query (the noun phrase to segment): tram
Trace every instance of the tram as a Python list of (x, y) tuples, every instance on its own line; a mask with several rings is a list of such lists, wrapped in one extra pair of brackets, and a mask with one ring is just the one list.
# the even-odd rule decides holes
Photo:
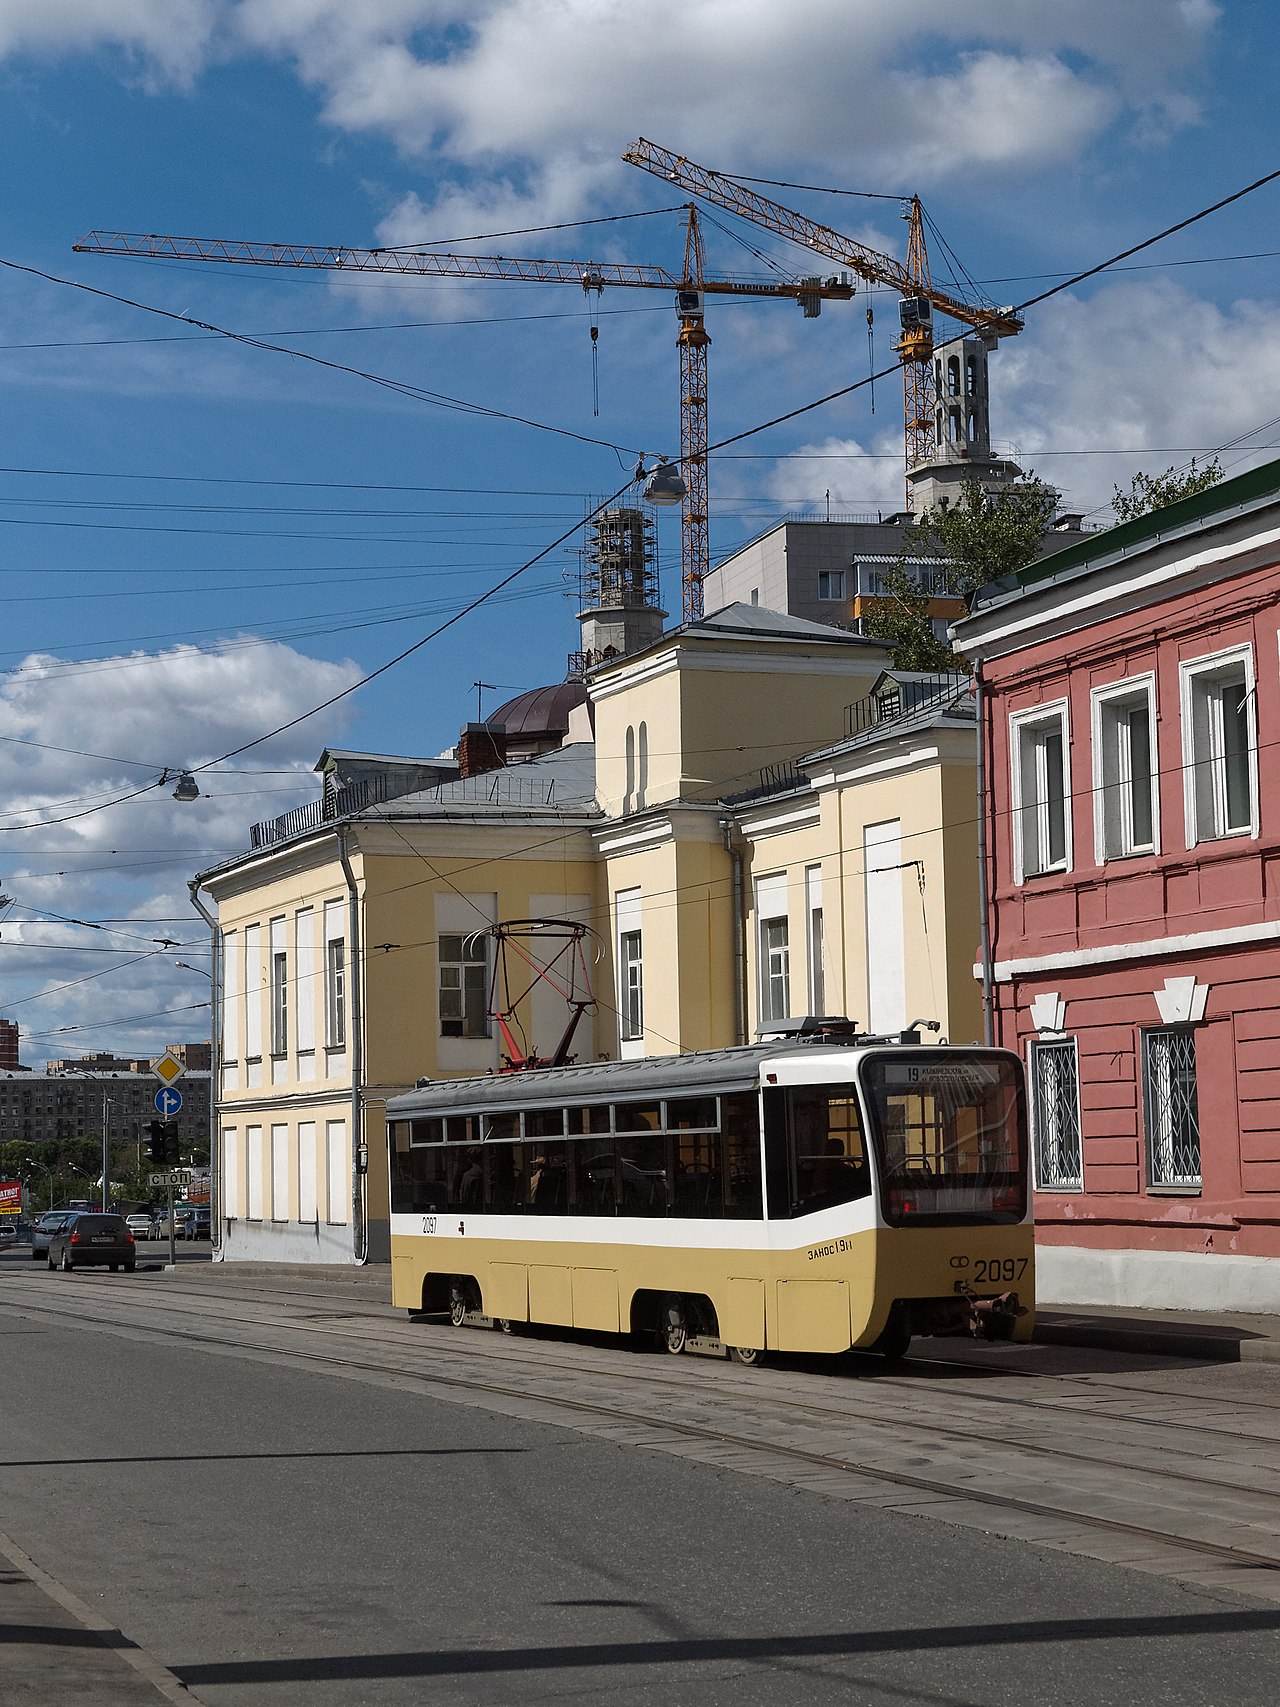
[(902, 1357), (913, 1334), (1029, 1338), (1035, 1289), (1023, 1073), (1017, 1056), (997, 1049), (919, 1044), (918, 1034), (872, 1039), (841, 1024), (738, 1048), (430, 1082), (388, 1101), (393, 1303), (411, 1311), (447, 1311), (454, 1323), (535, 1324), (654, 1337), (671, 1352), (701, 1351), (754, 1365), (768, 1352), (839, 1353), (859, 1348)]

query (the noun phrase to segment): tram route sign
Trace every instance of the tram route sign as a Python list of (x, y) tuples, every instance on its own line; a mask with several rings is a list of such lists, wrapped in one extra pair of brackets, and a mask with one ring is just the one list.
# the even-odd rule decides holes
[(194, 1176), (194, 1170), (186, 1168), (181, 1168), (162, 1172), (154, 1172), (149, 1174), (148, 1183), (150, 1187), (182, 1186), (190, 1184)]

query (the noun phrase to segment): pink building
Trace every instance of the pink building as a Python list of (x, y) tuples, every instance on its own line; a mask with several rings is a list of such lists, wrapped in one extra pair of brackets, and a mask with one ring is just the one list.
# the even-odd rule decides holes
[(955, 635), (979, 671), (987, 909), (980, 967), (994, 1039), (1024, 1056), (1030, 1079), (1042, 1292), (1044, 1300), (1280, 1312), (1280, 461), (1064, 549), (981, 593)]

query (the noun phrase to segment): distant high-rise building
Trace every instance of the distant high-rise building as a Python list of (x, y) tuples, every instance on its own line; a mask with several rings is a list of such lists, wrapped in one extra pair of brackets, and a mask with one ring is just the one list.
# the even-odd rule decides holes
[(0, 1071), (7, 1070), (11, 1071), (20, 1069), (19, 1048), (19, 1027), (17, 1023), (6, 1019), (0, 1019)]

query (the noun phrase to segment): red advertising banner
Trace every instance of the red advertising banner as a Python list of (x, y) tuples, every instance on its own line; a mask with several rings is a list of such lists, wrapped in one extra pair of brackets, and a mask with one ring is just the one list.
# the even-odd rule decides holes
[(19, 1215), (22, 1207), (22, 1186), (20, 1181), (0, 1181), (0, 1215)]

